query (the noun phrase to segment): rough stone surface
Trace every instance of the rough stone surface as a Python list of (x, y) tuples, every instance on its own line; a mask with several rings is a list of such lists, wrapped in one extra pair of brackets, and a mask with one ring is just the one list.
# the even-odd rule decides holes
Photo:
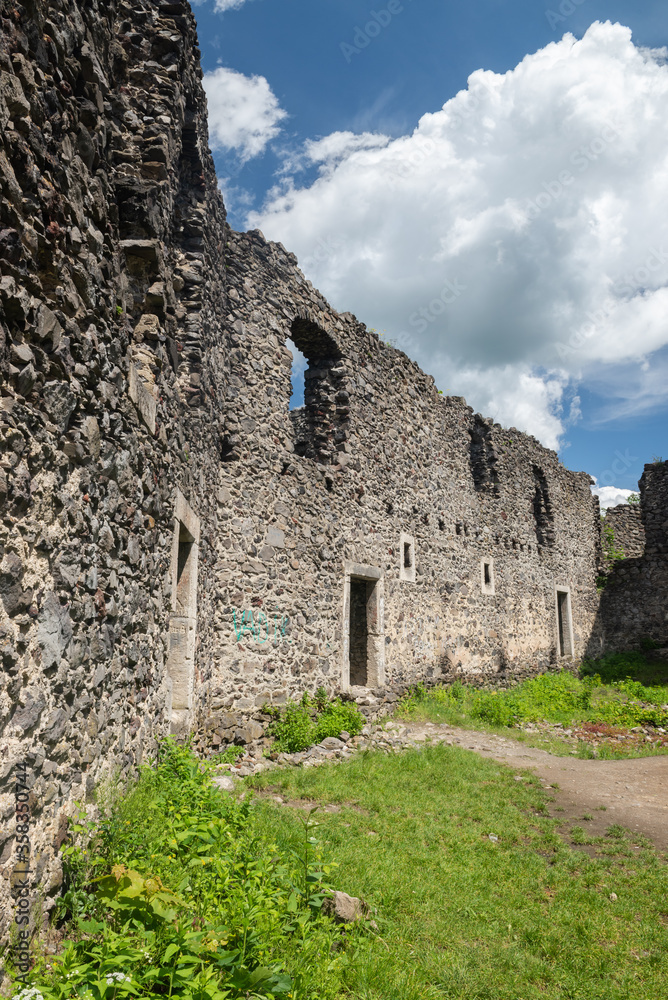
[[(641, 500), (640, 509), (644, 538), (644, 550), (633, 557), (615, 561), (602, 594), (600, 609), (600, 627), (604, 633), (607, 648), (614, 650), (637, 648), (645, 639), (664, 647), (668, 646), (668, 462), (655, 462), (645, 465), (639, 486)], [(630, 520), (627, 515), (626, 525), (621, 536), (622, 548)]]
[[(95, 790), (115, 769), (127, 774), (170, 726), (170, 678), (166, 669), (172, 606), (171, 561), (176, 488), (208, 523), (200, 548), (199, 685), (211, 660), (206, 632), (215, 590), (212, 581), (219, 461), (225, 397), (224, 266), (225, 217), (208, 148), (206, 114), (193, 17), (186, 3), (51, 0), (0, 1), (0, 655), (0, 746), (2, 826), (13, 839), (13, 783), (15, 762), (28, 759), (31, 788), (31, 843), (48, 914), (62, 878), (53, 844), (76, 799), (91, 801)], [(6, 937), (12, 909), (7, 896), (14, 859), (5, 846), (0, 864), (0, 939)], [(157, 415), (153, 434), (128, 390), (133, 376)]]
[(603, 523), (613, 529), (615, 547), (622, 550), (625, 558), (639, 558), (644, 554), (645, 546), (645, 530), (642, 515), (642, 509), (640, 503), (632, 504), (627, 503), (612, 507), (607, 510)]
[(322, 911), (325, 915), (332, 916), (337, 923), (351, 924), (367, 918), (369, 913), (369, 905), (359, 898), (353, 897), (342, 891), (335, 891), (332, 896), (323, 900)]
[[(48, 915), (62, 879), (58, 853), (76, 800), (89, 802), (114, 772), (128, 776), (163, 734), (195, 729), (200, 744), (256, 743), (270, 716), (262, 712), (319, 687), (355, 700), (370, 718), (388, 712), (408, 686), (455, 677), (504, 684), (622, 642), (623, 600), (610, 619), (599, 613), (600, 519), (587, 474), (568, 471), (535, 439), (475, 414), (460, 397), (441, 397), (429, 376), (349, 314), (337, 314), (299, 271), (295, 256), (255, 231), (239, 235), (228, 228), (210, 153), (194, 17), (186, 0), (0, 0), (0, 768), (0, 809), (8, 836), (0, 845), (0, 940), (10, 927), (15, 766), (26, 761), (32, 814), (31, 838)], [(643, 600), (632, 606), (633, 632), (665, 629), (658, 592), (665, 584), (665, 489), (647, 472), (646, 553), (638, 570)], [(308, 358), (304, 407), (290, 412), (290, 338)], [(570, 592), (573, 641), (567, 651), (558, 637), (557, 589)], [(350, 750), (309, 750), (304, 766)]]

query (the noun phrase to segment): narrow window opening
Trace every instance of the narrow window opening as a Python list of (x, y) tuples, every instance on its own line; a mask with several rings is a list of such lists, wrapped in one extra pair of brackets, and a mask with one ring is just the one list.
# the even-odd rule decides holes
[(171, 726), (173, 734), (182, 734), (190, 728), (194, 694), (195, 664), (195, 644), (197, 625), (197, 591), (199, 520), (181, 493), (177, 491), (171, 566), (172, 590), (171, 613), (169, 625), (169, 649), (167, 661), (167, 670), (171, 683)]
[(286, 346), (291, 352), (293, 356), (291, 367), (291, 396), (289, 406), (290, 411), (296, 410), (304, 407), (305, 385), (305, 374), (308, 367), (308, 361), (306, 357), (290, 339), (286, 341)]
[(475, 492), (498, 495), (499, 491), (498, 483), (499, 479), (497, 468), (498, 459), (494, 444), (493, 423), (476, 414), (473, 420), (473, 424), (469, 431), (470, 440), (469, 445), (469, 461)]
[(481, 559), (481, 587), (483, 594), (494, 595), (495, 593), (495, 585), (493, 559), (489, 558)]
[(367, 610), (367, 590), (370, 585), (363, 579), (351, 577), (350, 582), (350, 635), (349, 639), (350, 659), (350, 685), (367, 687), (368, 675), (368, 633)]
[(553, 507), (551, 502), (546, 475), (539, 467), (533, 466), (534, 492), (532, 506), (538, 545), (549, 546), (553, 545), (555, 540)]
[(176, 598), (176, 605), (175, 610), (177, 615), (188, 616), (191, 612), (191, 574), (193, 569), (194, 539), (182, 523), (179, 527), (177, 565)]
[(566, 590), (557, 590), (557, 613), (558, 635), (558, 646), (559, 656), (573, 656), (570, 593)]
[(416, 576), (415, 543), (414, 538), (404, 533), (401, 533), (399, 543), (399, 576), (400, 580), (410, 582), (415, 582)]

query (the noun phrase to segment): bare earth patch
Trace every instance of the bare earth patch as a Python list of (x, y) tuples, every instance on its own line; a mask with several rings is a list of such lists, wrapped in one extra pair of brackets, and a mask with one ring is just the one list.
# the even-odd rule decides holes
[(584, 815), (593, 817), (583, 822), (588, 835), (603, 836), (609, 826), (616, 824), (646, 836), (660, 851), (668, 851), (668, 756), (615, 760), (587, 760), (557, 756), (509, 738), (460, 729), (446, 725), (406, 725), (406, 735), (430, 738), (437, 742), (448, 741), (514, 767), (531, 769), (549, 790), (553, 799), (548, 805), (551, 815), (562, 823), (582, 825)]

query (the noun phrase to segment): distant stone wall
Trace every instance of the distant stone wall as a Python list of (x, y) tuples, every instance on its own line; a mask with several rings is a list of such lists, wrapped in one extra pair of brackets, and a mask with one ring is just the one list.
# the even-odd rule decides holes
[[(294, 256), (253, 232), (231, 235), (227, 261), (230, 309), (229, 407), (216, 540), (217, 604), (213, 623), (218, 653), (211, 674), (211, 707), (222, 714), (229, 735), (229, 712), (256, 712), (265, 702), (279, 704), (321, 684), (334, 692), (351, 686), (351, 643), (356, 677), (361, 643), (356, 582), (375, 570), (384, 585), (378, 635), (367, 640), (369, 663), (381, 661), (374, 647), (382, 643), (384, 688), (352, 686), (351, 694), (369, 706), (391, 703), (406, 686), (460, 674), (498, 680), (543, 670), (560, 662), (556, 589), (569, 591), (575, 656), (589, 647), (597, 609), (596, 570), (599, 557), (599, 518), (588, 475), (569, 472), (535, 439), (476, 415), (461, 398), (439, 396), (431, 377), (348, 314), (336, 314), (298, 270)], [(295, 421), (289, 411), (291, 356), (284, 346), (290, 338), (307, 358), (305, 406)], [(409, 575), (404, 564), (404, 537), (412, 539), (415, 565)], [(493, 572), (493, 585), (484, 584), (484, 560)]]
[(600, 626), (604, 634), (606, 649), (613, 650), (637, 648), (646, 638), (668, 647), (668, 463), (653, 463), (645, 465), (639, 485), (641, 501), (641, 513), (645, 538), (644, 554), (615, 563), (601, 598)]
[(604, 524), (612, 528), (614, 535), (614, 544), (616, 548), (622, 550), (625, 558), (640, 558), (645, 552), (645, 532), (640, 503), (634, 504), (622, 504), (608, 509), (605, 515)]

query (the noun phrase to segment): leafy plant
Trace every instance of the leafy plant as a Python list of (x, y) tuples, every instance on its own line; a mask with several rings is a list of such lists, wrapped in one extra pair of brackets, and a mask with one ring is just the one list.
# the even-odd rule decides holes
[(366, 721), (355, 704), (350, 702), (344, 703), (338, 698), (318, 709), (323, 700), (322, 695), (316, 695), (316, 709), (309, 707), (311, 703), (305, 694), (299, 704), (289, 704), (279, 718), (272, 723), (267, 731), (269, 735), (274, 737), (274, 751), (293, 753), (306, 749), (329, 736), (338, 737), (342, 731), (348, 732), (351, 736), (359, 733)]
[(211, 760), (218, 764), (223, 764), (227, 763), (231, 764), (235, 763), (238, 758), (243, 755), (245, 751), (243, 747), (230, 744), (222, 751), (216, 754), (212, 755)]
[(38, 964), (31, 977), (43, 1000), (115, 1000), (129, 996), (182, 998), (186, 1000), (231, 1000), (248, 997), (275, 1000), (293, 995), (298, 981), (304, 998), (311, 996), (311, 982), (323, 983), (322, 996), (333, 1000), (334, 970), (345, 958), (332, 962), (330, 951), (337, 932), (319, 913), (317, 898), (329, 888), (326, 882), (327, 867), (309, 856), (296, 858), (279, 851), (272, 840), (258, 834), (249, 803), (220, 793), (211, 782), (212, 765), (197, 760), (189, 750), (168, 740), (162, 744), (156, 767), (144, 767), (138, 784), (114, 805), (108, 817), (96, 827), (81, 818), (64, 853), (70, 870), (71, 894), (60, 915), (68, 917), (68, 936), (60, 955)]
[(352, 736), (359, 734), (366, 722), (365, 718), (353, 702), (342, 702), (337, 699), (325, 706), (317, 719), (315, 740), (319, 742), (329, 736), (338, 737), (341, 732), (347, 732)]
[(280, 752), (292, 753), (306, 749), (315, 743), (315, 721), (311, 717), (307, 708), (302, 705), (289, 704), (280, 718), (271, 724), (267, 731), (269, 735), (274, 737), (274, 749)]
[(660, 665), (649, 665), (641, 653), (612, 654), (599, 661), (584, 661), (579, 678), (567, 671), (540, 675), (507, 690), (487, 690), (468, 687), (457, 680), (453, 685), (435, 688), (428, 692), (418, 687), (399, 705), (399, 714), (465, 725), (480, 721), (492, 727), (507, 727), (546, 720), (568, 724), (580, 720), (629, 727), (641, 725), (668, 727), (668, 688), (655, 683), (662, 678)]
[(611, 524), (607, 524), (604, 522), (602, 528), (602, 534), (601, 538), (602, 546), (605, 557), (608, 561), (615, 561), (626, 558), (623, 548), (616, 545), (614, 530)]
[(322, 686), (317, 688), (314, 698), (315, 704), (318, 710), (321, 711), (324, 709), (327, 703), (328, 697), (326, 689)]

